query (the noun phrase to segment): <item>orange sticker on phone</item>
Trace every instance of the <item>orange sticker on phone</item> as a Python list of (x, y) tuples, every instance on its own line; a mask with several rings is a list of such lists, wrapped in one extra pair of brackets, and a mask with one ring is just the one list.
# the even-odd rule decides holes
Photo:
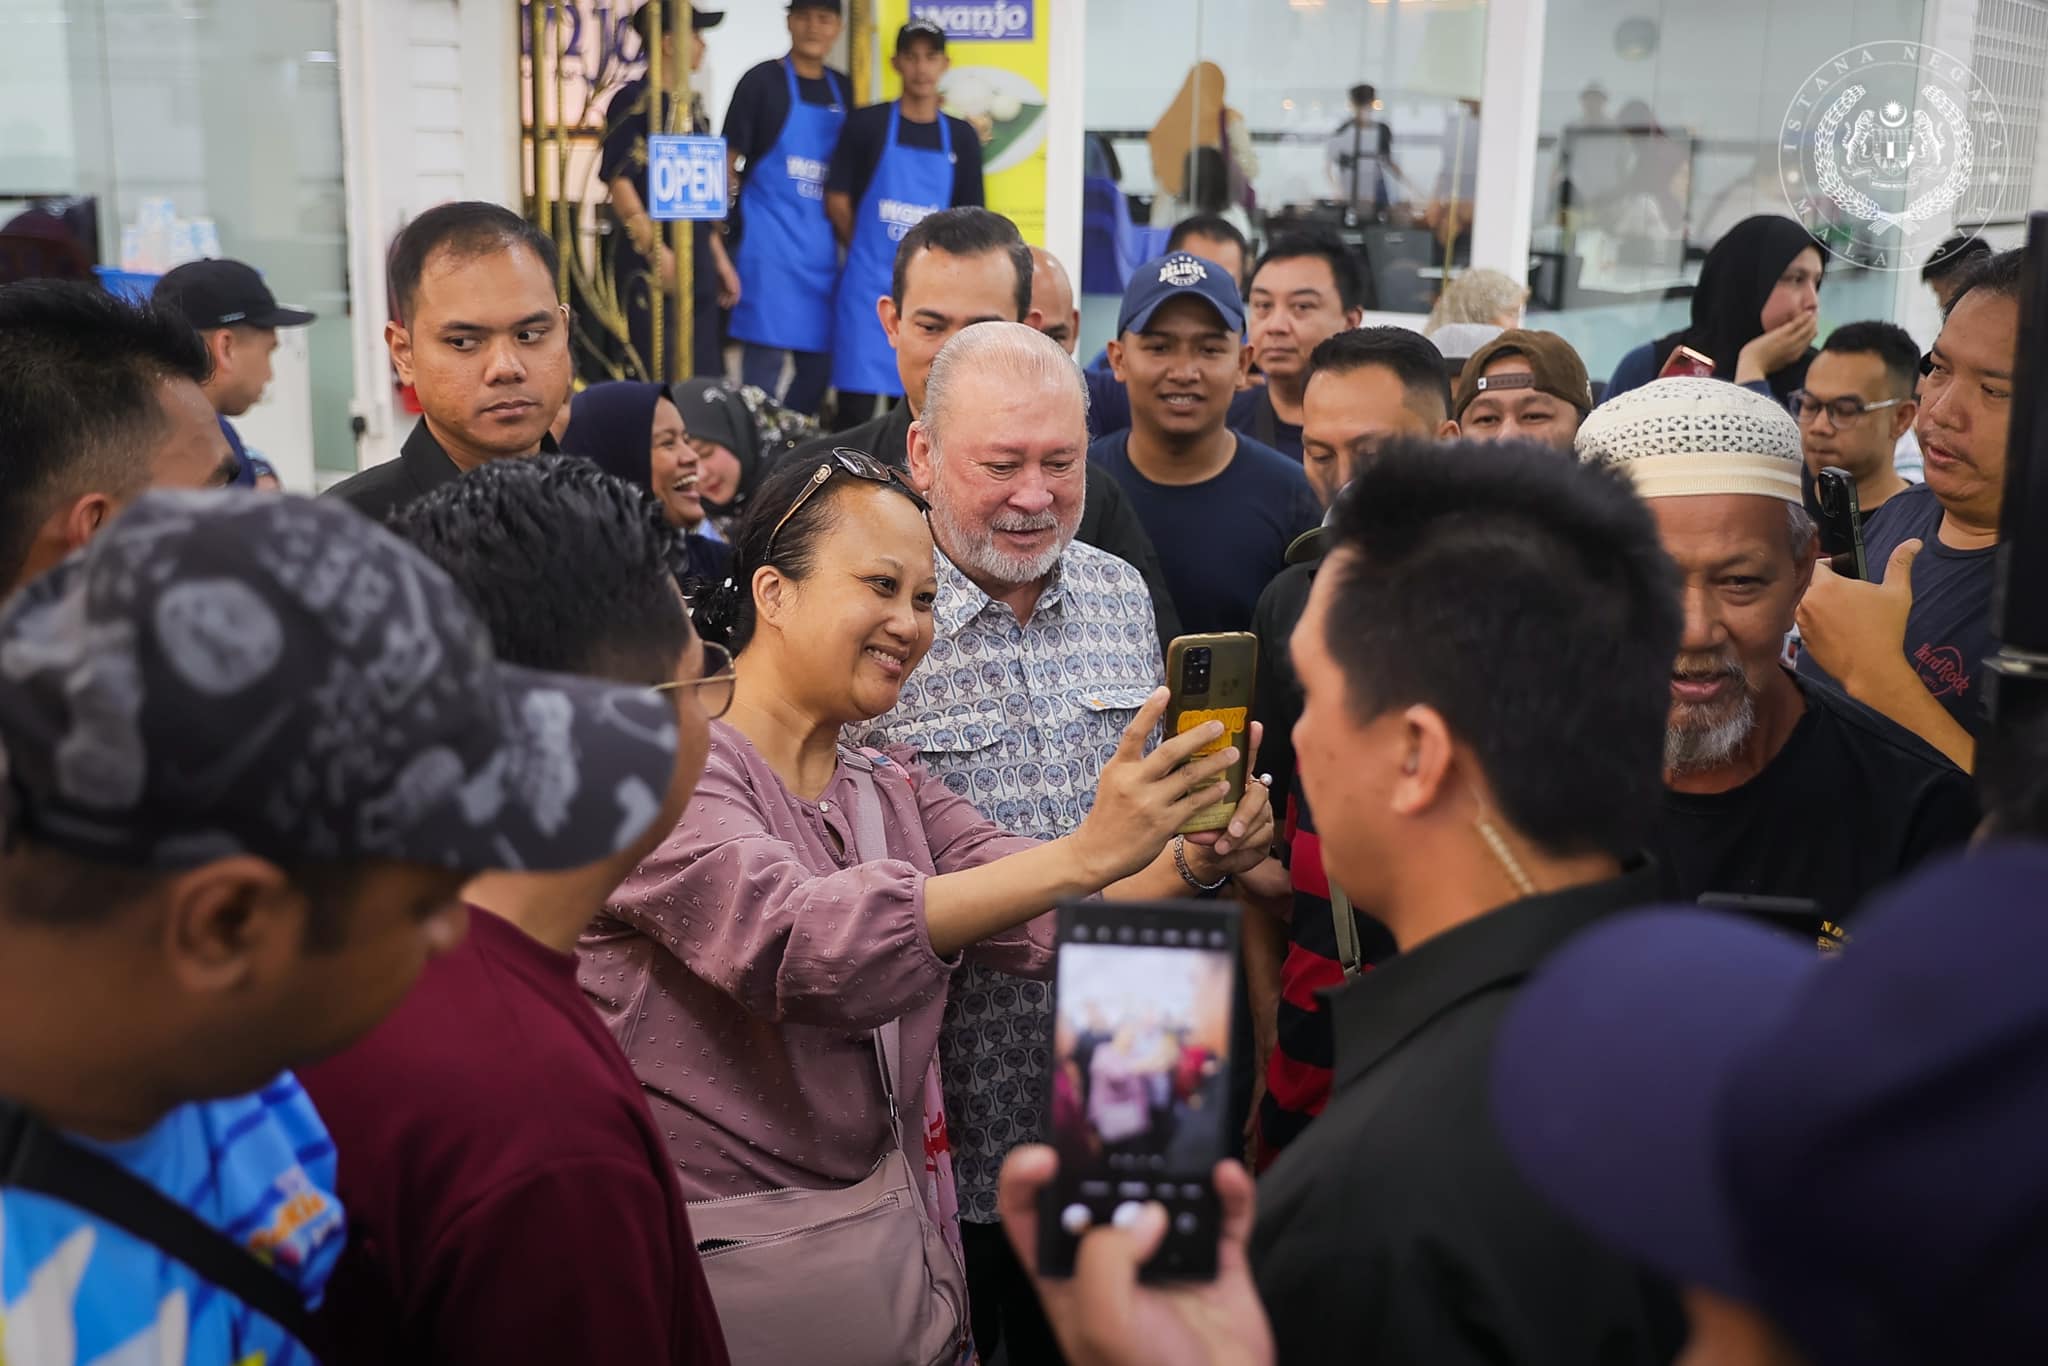
[(1183, 734), (1211, 721), (1221, 722), (1225, 728), (1224, 734), (1195, 751), (1197, 756), (1218, 752), (1233, 742), (1233, 737), (1243, 731), (1248, 719), (1248, 707), (1230, 707), (1214, 709), (1190, 710), (1179, 715), (1176, 733)]

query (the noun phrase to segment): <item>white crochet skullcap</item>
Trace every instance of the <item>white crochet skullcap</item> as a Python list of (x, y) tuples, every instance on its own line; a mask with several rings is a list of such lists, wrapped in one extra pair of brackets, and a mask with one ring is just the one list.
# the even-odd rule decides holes
[(1676, 377), (1656, 380), (1601, 404), (1584, 421), (1574, 443), (1581, 462), (1615, 467), (1628, 475), (1644, 499), (1695, 495), (1750, 494), (1801, 504), (1803, 459), (1799, 429), (1787, 411), (1772, 399), (1740, 385), (1719, 379)]

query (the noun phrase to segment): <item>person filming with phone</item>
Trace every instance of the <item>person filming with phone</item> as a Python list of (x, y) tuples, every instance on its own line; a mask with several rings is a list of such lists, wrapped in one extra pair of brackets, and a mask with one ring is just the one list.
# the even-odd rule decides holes
[[(894, 469), (857, 450), (785, 463), (761, 487), (735, 539), (735, 575), (699, 600), (699, 623), (736, 655), (728, 719), (715, 723), (697, 798), (667, 841), (629, 877), (583, 940), (582, 982), (631, 1060), (669, 1145), (735, 1364), (828, 1360), (849, 1365), (953, 1362), (971, 1345), (953, 1175), (935, 1054), (950, 983), (964, 960), (1028, 975), (1050, 972), (1054, 902), (1096, 894), (1157, 899), (1186, 890), (1171, 836), (1228, 790), (1220, 775), (1247, 757), (1233, 745), (1196, 757), (1224, 737), (1220, 723), (1202, 724), (1145, 752), (1169, 695), (1147, 692), (1102, 767), (1091, 807), (1070, 834), (1045, 842), (1009, 833), (905, 750), (853, 749), (843, 731), (889, 712), (933, 643), (939, 587), (925, 502)], [(1215, 842), (1222, 871), (1264, 856), (1272, 826), (1262, 786), (1239, 809), (1243, 834)]]
[(1767, 397), (1714, 380), (1675, 377), (1654, 382), (1595, 410), (1578, 433), (1579, 457), (1627, 475), (1656, 518), (1663, 545), (1683, 577), (1684, 632), (1669, 677), (1659, 855), (1666, 895), (1686, 899), (1774, 897), (1805, 901), (1801, 928), (1833, 939), (1846, 916), (1875, 888), (1969, 836), (1978, 816), (1967, 776), (1910, 732), (1852, 701), (1832, 685), (1796, 675), (1783, 661), (1785, 636), (1817, 567), (1817, 530), (1802, 501), (1800, 429)]
[(1863, 527), (1871, 582), (1855, 582), (1821, 568), (1797, 618), (1805, 648), (1798, 665), (1802, 676), (1835, 682), (1851, 697), (1914, 732), (1966, 770), (1975, 768), (1977, 746), (1991, 731), (1983, 693), (1984, 661), (1995, 651), (1991, 617), (2019, 328), (2022, 252), (2015, 250), (1982, 257), (1953, 297), (1921, 382), (1917, 426), (1926, 482), (1895, 495)]

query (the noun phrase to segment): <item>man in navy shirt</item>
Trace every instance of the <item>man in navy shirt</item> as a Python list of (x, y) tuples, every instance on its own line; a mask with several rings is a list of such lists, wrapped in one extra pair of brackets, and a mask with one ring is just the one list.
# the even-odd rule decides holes
[(1137, 269), (1122, 301), (1117, 338), (1109, 344), (1110, 364), (1131, 398), (1132, 428), (1097, 440), (1088, 454), (1120, 483), (1158, 551), (1184, 629), (1191, 632), (1247, 631), (1261, 592), (1284, 565), (1288, 543), (1320, 521), (1320, 510), (1298, 463), (1226, 426), (1228, 409), (1247, 364), (1243, 306), (1234, 282), (1218, 267), (1183, 251), (1159, 258)]
[(1967, 770), (1974, 767), (1976, 744), (1989, 730), (1981, 692), (1984, 662), (1995, 648), (1990, 618), (2018, 332), (2021, 253), (2017, 250), (1986, 257), (1953, 299), (1921, 384), (1917, 432), (1925, 461), (1925, 483), (1894, 495), (1871, 515), (1863, 530), (1872, 584), (1844, 579), (1820, 565), (1797, 617), (1804, 645), (1800, 675), (1835, 682), (1852, 697), (1906, 727)]

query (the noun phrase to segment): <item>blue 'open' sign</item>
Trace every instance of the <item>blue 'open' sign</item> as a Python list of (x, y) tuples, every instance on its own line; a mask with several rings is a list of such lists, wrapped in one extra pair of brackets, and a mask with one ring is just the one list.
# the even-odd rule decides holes
[(728, 214), (728, 184), (726, 142), (722, 137), (659, 134), (648, 137), (647, 206), (650, 216), (657, 220), (723, 220)]

